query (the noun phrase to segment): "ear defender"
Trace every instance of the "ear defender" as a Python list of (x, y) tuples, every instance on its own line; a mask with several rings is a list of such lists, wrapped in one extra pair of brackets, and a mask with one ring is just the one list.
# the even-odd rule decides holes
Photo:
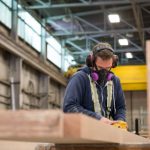
[[(93, 67), (94, 63), (94, 57), (92, 53), (88, 55), (86, 59), (86, 65), (89, 67)], [(118, 61), (119, 59), (117, 55), (114, 55), (113, 58), (112, 68), (114, 68), (118, 65)]]
[(112, 68), (114, 68), (118, 65), (118, 61), (119, 59), (117, 55), (113, 55), (113, 59)]
[(93, 67), (94, 59), (93, 52), (89, 54), (86, 59), (86, 65), (89, 67)]
[[(93, 67), (95, 59), (95, 54), (100, 51), (106, 49), (107, 49), (114, 53), (114, 50), (110, 47), (105, 46), (107, 47), (104, 47), (100, 48), (102, 47), (97, 47), (87, 56), (86, 61), (86, 65), (89, 67)], [(114, 54), (113, 57), (113, 61), (112, 68), (115, 68), (117, 66), (118, 62), (119, 59), (117, 55)]]

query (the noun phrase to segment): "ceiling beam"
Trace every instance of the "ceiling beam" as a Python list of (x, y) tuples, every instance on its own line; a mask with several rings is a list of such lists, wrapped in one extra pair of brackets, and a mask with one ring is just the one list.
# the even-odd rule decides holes
[(46, 4), (41, 0), (34, 0), (37, 2), (43, 5)]
[[(143, 52), (143, 49), (142, 48), (136, 49), (138, 48), (128, 48), (124, 49), (118, 49), (114, 52), (117, 53), (130, 52)], [(87, 50), (83, 50), (85, 51), (71, 52), (72, 56), (73, 55), (88, 54), (90, 52)]]
[(98, 44), (100, 41), (97, 40), (91, 37), (88, 37), (89, 39)]
[[(67, 31), (68, 30), (62, 27), (62, 26), (51, 20), (48, 20), (47, 22), (53, 25), (58, 28), (58, 29), (63, 31), (64, 34), (71, 34), (71, 32)], [(53, 34), (52, 33), (52, 35), (53, 35)]]
[(134, 17), (136, 24), (138, 30), (139, 38), (141, 42), (142, 47), (144, 48), (144, 31), (142, 30), (143, 26), (143, 22), (142, 18), (141, 14), (142, 16), (141, 11), (140, 7), (137, 5), (137, 4), (135, 0), (130, 0), (131, 2), (133, 11)]
[[(129, 43), (134, 46), (138, 49), (141, 49), (141, 47), (135, 43), (133, 42), (129, 39), (128, 38)], [(126, 38), (126, 37), (120, 34), (118, 35), (122, 38)]]
[[(66, 39), (66, 43), (67, 43), (71, 45), (77, 49), (77, 50), (84, 51), (84, 49), (83, 49), (79, 46), (70, 41)], [(51, 23), (56, 25), (57, 27), (66, 33), (71, 33), (65, 29), (58, 24), (52, 21), (51, 22)]]
[[(121, 52), (119, 53), (124, 52), (129, 52), (138, 51), (142, 51), (143, 49), (135, 43), (130, 40), (129, 39), (129, 43), (135, 47), (136, 48), (128, 49), (117, 49), (116, 53), (117, 51), (117, 53)], [(70, 44), (72, 46), (83, 54), (89, 53), (89, 49), (88, 51), (83, 49), (83, 48), (80, 47), (82, 46), (79, 46), (68, 39), (66, 39), (66, 43)], [(95, 32), (99, 31), (100, 33), (102, 32), (106, 32), (108, 31), (104, 31), (96, 26), (81, 18), (77, 16), (75, 16), (73, 17), (80, 21), (92, 27), (98, 31)], [(64, 32), (66, 34), (71, 33), (72, 35), (72, 32), (70, 32), (65, 29), (64, 30), (62, 26), (61, 28)], [(95, 39), (92, 37), (91, 36), (91, 40), (97, 43), (99, 42), (99, 41)], [(120, 35), (122, 34), (117, 32), (119, 31), (113, 33), (116, 34), (119, 36), (124, 37), (124, 35)], [(132, 31), (137, 30), (135, 31), (139, 31), (134, 27), (132, 25)], [(83, 34), (86, 35), (85, 32), (86, 31), (82, 31)], [(76, 55), (80, 55), (81, 54), (80, 53), (76, 53)], [(56, 23), (54, 21), (50, 20), (49, 21)], [(87, 36), (84, 36), (85, 39), (87, 39)], [(61, 26), (57, 24), (57, 28), (59, 26)], [(128, 33), (126, 32), (123, 30), (124, 33)], [(107, 34), (110, 35), (110, 34), (111, 33)], [(74, 53), (73, 55), (75, 55)]]
[(150, 10), (146, 9), (148, 8), (142, 7), (141, 7), (143, 10), (149, 14), (150, 14)]
[[(129, 42), (131, 45), (135, 46), (137, 49), (141, 49), (141, 47), (135, 43), (133, 42), (130, 39), (128, 39)], [(79, 20), (91, 26), (91, 23), (88, 22), (89, 22), (81, 18), (76, 16), (73, 16)], [(101, 32), (102, 31), (102, 32), (105, 32), (99, 28), (94, 25), (92, 25), (92, 27), (94, 27), (96, 29)], [(91, 40), (97, 43), (99, 42), (99, 41), (93, 38)], [(123, 37), (124, 38), (127, 38), (120, 34), (122, 34), (117, 32), (118, 35), (119, 36)], [(116, 42), (114, 42), (114, 47), (116, 47)], [(134, 26), (133, 29), (136, 29)], [(85, 35), (85, 39), (87, 39)], [(84, 34), (85, 32), (83, 32)], [(89, 36), (91, 36), (89, 35)], [(123, 19), (122, 19), (123, 20)], [(96, 27), (96, 28), (95, 27)], [(108, 34), (109, 35), (109, 34)], [(115, 40), (114, 40), (115, 41)], [(116, 48), (115, 48), (116, 49)]]
[(145, 63), (144, 60), (141, 59), (134, 55), (134, 58), (138, 61), (142, 63)]
[(100, 31), (104, 31), (102, 30), (98, 27), (94, 25), (83, 19), (77, 16), (75, 16), (73, 17), (84, 23), (88, 25), (96, 30), (102, 32)]
[[(82, 22), (95, 29), (98, 31), (100, 32), (98, 33), (105, 32), (103, 30), (89, 22), (84, 19), (81, 18), (81, 17), (74, 15), (73, 16), (74, 18)], [(137, 29), (132, 25), (127, 22), (123, 19), (120, 20), (130, 27), (135, 30)], [(103, 9), (103, 13), (106, 12), (108, 14), (111, 12), (105, 11)], [(83, 35), (85, 35), (88, 33), (85, 31), (81, 33), (85, 34)], [(55, 35), (58, 33), (55, 34), (54, 32), (54, 36), (58, 36), (59, 35)], [(51, 19), (50, 18), (50, 20), (51, 20)], [(74, 32), (74, 31), (73, 30), (73, 32)], [(72, 33), (71, 32), (71, 34), (72, 34)], [(93, 34), (93, 33), (92, 32), (92, 34)]]
[(85, 51), (85, 50), (80, 47), (72, 42), (68, 40), (65, 42), (71, 45), (77, 49), (82, 52)]
[(79, 0), (83, 3), (88, 4), (89, 2), (85, 0)]
[[(113, 5), (111, 4), (115, 5), (128, 4), (130, 4), (130, 1), (128, 0), (123, 0), (125, 1), (119, 0), (112, 0), (110, 1), (101, 1), (93, 2), (81, 3), (83, 2), (75, 3), (65, 3), (57, 4), (53, 4), (49, 2), (44, 4), (45, 5), (35, 5), (26, 7), (26, 9), (39, 9), (54, 8), (60, 8), (75, 7), (89, 7), (96, 6), (100, 6), (105, 5), (103, 6), (109, 5)], [(137, 3), (149, 2), (149, 0), (138, 0)]]
[[(126, 19), (120, 18), (121, 22), (125, 23), (125, 24), (134, 29), (135, 29), (134, 25), (133, 25), (125, 20)], [(107, 15), (111, 14), (111, 11), (105, 10), (105, 12)]]
[[(78, 17), (85, 16), (93, 15), (97, 14), (102, 13), (105, 11), (101, 9), (100, 10), (98, 9), (99, 10), (89, 11), (75, 13), (71, 13), (71, 15), (80, 16)], [(112, 8), (106, 9), (110, 12), (112, 12), (120, 10), (127, 10), (132, 8), (129, 4), (128, 6), (124, 6), (115, 8)], [(45, 19), (49, 19), (54, 20), (65, 18), (63, 17), (68, 16), (68, 14), (64, 15), (61, 15), (48, 17)]]
[[(87, 21), (77, 16), (74, 16), (74, 17), (83, 22), (91, 26), (92, 27), (93, 27), (97, 30), (101, 32), (106, 32), (102, 30), (94, 25), (93, 25)], [(133, 42), (129, 39), (128, 38), (129, 43), (134, 46), (138, 49), (142, 48), (141, 47), (135, 43)], [(115, 32), (119, 35), (118, 36), (124, 37), (122, 38), (126, 38), (122, 35), (121, 34), (121, 33)], [(91, 40), (97, 43), (98, 42), (95, 38), (95, 41), (93, 37)], [(85, 32), (81, 32), (84, 33), (85, 36)], [(72, 45), (73, 46), (75, 47), (76, 46)], [(132, 28), (135, 29), (137, 28)], [(65, 31), (65, 33), (66, 33), (66, 32)], [(69, 32), (68, 31), (68, 33), (69, 33)], [(86, 37), (85, 38), (86, 40)], [(76, 48), (77, 48), (78, 47), (76, 47)]]
[[(98, 35), (103, 34), (107, 35), (120, 33), (124, 34), (123, 33), (135, 32), (139, 32), (138, 31), (137, 29), (115, 29), (117, 30), (113, 30), (101, 31), (92, 31), (78, 32), (79, 31), (65, 33), (61, 33), (57, 32), (52, 34), (54, 36), (64, 36), (73, 35), (71, 36), (76, 35), (84, 35), (87, 34), (85, 35), (94, 34), (100, 34)], [(149, 28), (144, 28), (141, 30), (145, 31), (149, 31), (150, 30), (150, 26)]]

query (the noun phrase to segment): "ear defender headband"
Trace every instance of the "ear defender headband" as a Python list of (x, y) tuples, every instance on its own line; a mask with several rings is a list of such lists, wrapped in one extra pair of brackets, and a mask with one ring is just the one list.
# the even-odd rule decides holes
[[(100, 43), (98, 46), (94, 47), (91, 53), (87, 56), (86, 61), (86, 65), (89, 67), (93, 67), (95, 60), (95, 55), (99, 52), (105, 49), (110, 50), (113, 54), (114, 52), (114, 51), (111, 46), (110, 46), (107, 44), (103, 45), (105, 44), (100, 45)], [(118, 60), (118, 56), (114, 54), (113, 57), (113, 61), (112, 68), (115, 68), (117, 66)]]

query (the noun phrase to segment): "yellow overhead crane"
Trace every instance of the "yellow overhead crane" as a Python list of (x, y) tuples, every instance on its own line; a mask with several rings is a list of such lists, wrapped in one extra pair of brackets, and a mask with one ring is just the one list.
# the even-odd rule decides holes
[(115, 75), (119, 77), (122, 85), (123, 90), (126, 91), (142, 90), (146, 90), (147, 88), (147, 76), (146, 78), (147, 74), (146, 65), (133, 65), (129, 66), (119, 66), (111, 70), (115, 73)]
[[(146, 73), (147, 75), (146, 65), (131, 65), (129, 66), (117, 66), (117, 67), (112, 69), (111, 71), (115, 73), (115, 75), (117, 75), (120, 79), (122, 86), (123, 90), (126, 91), (142, 90), (146, 90), (147, 86), (147, 82)], [(67, 72), (65, 72), (65, 77), (69, 78), (82, 66), (71, 66), (73, 67), (69, 67)]]

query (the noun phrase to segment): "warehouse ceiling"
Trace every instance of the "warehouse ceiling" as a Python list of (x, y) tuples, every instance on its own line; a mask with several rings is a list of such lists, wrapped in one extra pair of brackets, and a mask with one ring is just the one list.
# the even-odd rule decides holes
[[(145, 41), (150, 38), (150, 0), (19, 0), (19, 3), (28, 11), (33, 13), (44, 22), (45, 22), (47, 30), (54, 36), (58, 38), (63, 41), (62, 43), (66, 50), (69, 50), (70, 54), (72, 54), (78, 63), (83, 64), (87, 55), (91, 50), (93, 46), (99, 42), (109, 42), (115, 50), (116, 53), (119, 57), (119, 65), (136, 64), (145, 64)], [(118, 14), (120, 17), (120, 23), (111, 23), (108, 19), (108, 14)], [(127, 39), (129, 44), (125, 46), (121, 46), (118, 42), (119, 39)], [(130, 52), (133, 54), (133, 58), (126, 58), (125, 53)]]

